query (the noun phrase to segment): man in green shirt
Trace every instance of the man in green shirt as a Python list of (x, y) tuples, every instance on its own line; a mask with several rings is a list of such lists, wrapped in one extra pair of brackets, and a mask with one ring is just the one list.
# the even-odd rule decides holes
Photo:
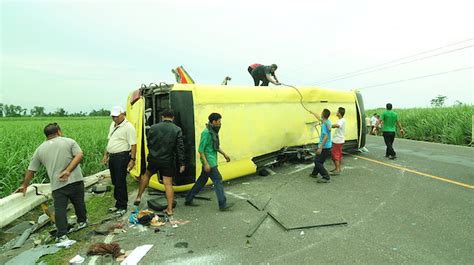
[(395, 138), (396, 126), (400, 127), (400, 133), (403, 137), (404, 133), (404, 129), (402, 127), (397, 114), (392, 109), (392, 104), (387, 102), (386, 107), (386, 111), (382, 115), (380, 121), (382, 128), (383, 135), (386, 146), (386, 153), (385, 157), (387, 157), (392, 160), (396, 158), (396, 153), (393, 148), (393, 143)]
[(222, 211), (226, 211), (234, 205), (229, 203), (227, 204), (222, 181), (222, 177), (218, 169), (217, 156), (217, 151), (223, 155), (227, 162), (231, 162), (229, 156), (220, 148), (218, 131), (219, 132), (221, 125), (221, 120), (222, 116), (218, 113), (212, 113), (208, 118), (209, 122), (206, 127), (202, 132), (198, 151), (199, 153), (202, 166), (201, 174), (187, 195), (185, 201), (185, 206), (199, 206), (193, 202), (193, 198), (200, 192), (207, 182), (210, 177), (217, 195), (219, 209)]

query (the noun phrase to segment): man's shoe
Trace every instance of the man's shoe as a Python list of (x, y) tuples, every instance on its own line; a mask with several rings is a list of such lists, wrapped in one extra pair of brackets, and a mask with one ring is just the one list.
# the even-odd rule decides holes
[(86, 222), (80, 222), (79, 224), (78, 222), (77, 230), (83, 229), (83, 228), (87, 227), (88, 223)]
[(315, 174), (311, 173), (310, 172), (309, 177), (316, 178), (318, 177), (318, 174)]
[(187, 206), (196, 207), (200, 205), (198, 204), (197, 204), (192, 201), (185, 201), (184, 205)]
[(389, 159), (392, 160), (396, 159), (396, 156), (390, 156)]
[(121, 216), (122, 216), (128, 211), (125, 209), (118, 209), (115, 213)]
[(331, 176), (336, 176), (340, 175), (340, 172), (335, 171), (328, 174)]
[(221, 211), (230, 211), (230, 208), (234, 206), (234, 203), (228, 203), (226, 206), (219, 209)]
[(57, 237), (55, 240), (56, 243), (63, 243), (69, 240), (70, 239), (66, 236), (68, 235), (64, 235), (60, 237)]
[(317, 179), (317, 183), (330, 183), (330, 179), (322, 178), (318, 180)]
[(115, 212), (119, 209), (116, 207), (111, 207), (107, 209), (109, 210), (107, 211), (111, 212)]

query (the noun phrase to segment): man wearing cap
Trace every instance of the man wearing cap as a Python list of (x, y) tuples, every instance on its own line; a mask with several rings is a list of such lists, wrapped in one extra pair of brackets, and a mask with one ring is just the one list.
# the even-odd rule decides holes
[(126, 181), (127, 171), (131, 170), (135, 166), (136, 152), (136, 132), (134, 127), (126, 120), (123, 108), (119, 106), (116, 106), (111, 109), (111, 115), (113, 122), (111, 123), (108, 135), (108, 141), (103, 160), (104, 164), (108, 162), (112, 183), (114, 186), (114, 197), (116, 201), (115, 207), (109, 208), (110, 211), (114, 211), (122, 215), (126, 212), (127, 208), (128, 198), (127, 185)]
[[(275, 72), (277, 68), (277, 64), (268, 65), (270, 66), (260, 65), (255, 64), (250, 66), (249, 67), (249, 71), (252, 66), (254, 66), (253, 70), (250, 73), (254, 81), (255, 86), (268, 86), (269, 82), (270, 82), (276, 85), (281, 85), (275, 75)], [(260, 81), (262, 81), (261, 85)]]

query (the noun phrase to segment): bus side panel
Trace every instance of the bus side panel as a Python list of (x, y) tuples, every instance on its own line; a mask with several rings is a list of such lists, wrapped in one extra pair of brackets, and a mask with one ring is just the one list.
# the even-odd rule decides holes
[(356, 92), (357, 115), (358, 133), (358, 148), (361, 148), (365, 146), (366, 140), (367, 128), (365, 122), (365, 110), (363, 101), (362, 96), (359, 92)]
[(134, 177), (138, 177), (144, 169), (145, 163), (143, 163), (146, 157), (143, 151), (144, 146), (146, 145), (143, 132), (144, 128), (143, 120), (144, 114), (144, 101), (142, 97), (133, 103), (133, 106), (130, 102), (130, 96), (127, 101), (126, 113), (126, 117), (127, 121), (131, 123), (135, 129), (137, 134), (137, 143), (136, 164), (134, 168), (130, 171), (130, 175)]
[[(196, 161), (195, 152), (196, 148), (195, 139), (194, 114), (194, 107), (192, 91), (170, 91), (170, 105), (175, 113), (175, 123), (182, 129), (185, 152), (185, 171), (175, 179), (175, 185), (180, 185), (191, 184), (195, 182), (196, 174)], [(179, 169), (178, 164), (176, 169)]]

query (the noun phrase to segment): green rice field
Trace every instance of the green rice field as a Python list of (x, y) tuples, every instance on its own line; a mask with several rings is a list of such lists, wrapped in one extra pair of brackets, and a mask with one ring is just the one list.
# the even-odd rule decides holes
[[(37, 146), (45, 140), (43, 129), (45, 125), (51, 122), (58, 122), (65, 136), (75, 139), (81, 147), (84, 153), (84, 158), (81, 164), (85, 176), (93, 174), (107, 168), (102, 163), (103, 151), (107, 142), (107, 134), (111, 119), (107, 117), (51, 117), (37, 118), (26, 117), (22, 118), (0, 118), (0, 196), (4, 197), (13, 192), (21, 183), (31, 157)], [(409, 139), (459, 145), (472, 145), (472, 115), (474, 115), (474, 106), (463, 105), (454, 107), (428, 108), (396, 109), (406, 133), (405, 138)], [(46, 172), (42, 168), (30, 183), (42, 183), (49, 182)], [(375, 112), (381, 114), (384, 109), (366, 110), (366, 115), (370, 116)]]
[[(406, 132), (404, 138), (416, 140), (458, 145), (472, 146), (472, 117), (474, 114), (474, 105), (460, 105), (458, 106), (447, 107), (427, 108), (393, 109), (398, 114), (401, 123)], [(366, 114), (369, 118), (375, 113), (381, 115), (385, 109), (378, 109), (366, 110)]]
[[(103, 154), (107, 141), (107, 134), (111, 121), (110, 117), (45, 117), (37, 118), (25, 117), (23, 118), (0, 118), (0, 197), (4, 197), (10, 194), (21, 184), (24, 174), (28, 167), (31, 158), (34, 151), (45, 139), (43, 132), (45, 125), (52, 122), (57, 122), (60, 126), (65, 136), (73, 139), (77, 141), (84, 153), (84, 160), (80, 163), (85, 177), (107, 168), (102, 164)], [(35, 176), (35, 177), (30, 183), (41, 183), (50, 182), (43, 167)]]

